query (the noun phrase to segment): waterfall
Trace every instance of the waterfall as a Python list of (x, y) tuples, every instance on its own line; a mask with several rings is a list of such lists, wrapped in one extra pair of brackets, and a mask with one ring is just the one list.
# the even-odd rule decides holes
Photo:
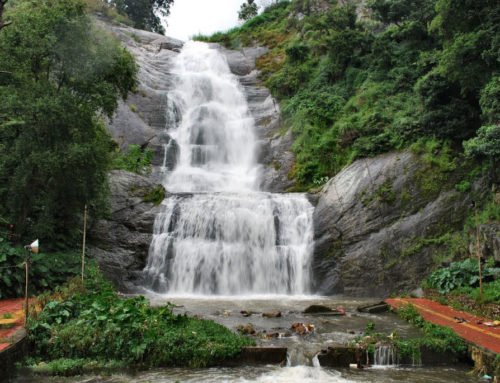
[(175, 60), (173, 73), (176, 79), (174, 87), (168, 96), (167, 118), (169, 122), (168, 134), (172, 139), (166, 146), (165, 158), (172, 158), (168, 151), (175, 150), (176, 165), (164, 167), (164, 185), (170, 194), (163, 203), (163, 210), (156, 219), (145, 272), (145, 286), (160, 293), (210, 295), (289, 294), (305, 294), (309, 292), (310, 278), (310, 261), (313, 237), (312, 220), (313, 207), (303, 194), (275, 194), (262, 192), (257, 189), (260, 166), (255, 160), (256, 144), (254, 121), (249, 112), (246, 99), (238, 80), (230, 71), (225, 56), (205, 43), (188, 42)]
[(374, 357), (374, 366), (391, 366), (399, 364), (398, 359), (397, 353), (395, 349), (392, 345), (380, 345), (375, 348)]

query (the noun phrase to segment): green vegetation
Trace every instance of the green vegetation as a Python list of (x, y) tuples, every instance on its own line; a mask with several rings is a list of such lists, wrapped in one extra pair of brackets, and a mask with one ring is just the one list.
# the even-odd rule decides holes
[(80, 0), (18, 0), (6, 9), (5, 16), (13, 23), (0, 32), (0, 149), (0, 217), (14, 224), (16, 232), (22, 238), (41, 238), (47, 247), (60, 248), (73, 244), (81, 221), (81, 213), (85, 204), (89, 205), (94, 215), (104, 211), (107, 188), (107, 172), (110, 166), (113, 144), (105, 128), (102, 117), (113, 115), (120, 97), (124, 98), (135, 86), (137, 68), (133, 58), (111, 35), (95, 26), (87, 15), (84, 2)]
[[(43, 253), (31, 255), (30, 278), (29, 293), (34, 294), (53, 289), (57, 286), (67, 282), (68, 279), (78, 274), (80, 270), (80, 255), (75, 253), (67, 252), (60, 252), (58, 253)], [(11, 245), (5, 238), (0, 237), (0, 299), (10, 298), (23, 296), (24, 292), (25, 273), (24, 264), (27, 257), (27, 251), (21, 247)]]
[[(467, 259), (463, 261), (451, 263), (449, 267), (441, 268), (433, 272), (427, 279), (427, 287), (438, 290), (441, 294), (446, 294), (458, 288), (465, 287), (476, 287), (479, 283), (479, 269), (477, 259)], [(500, 276), (500, 269), (486, 265), (483, 269), (483, 277), (487, 279), (490, 277), (496, 277)]]
[(166, 196), (166, 192), (165, 188), (161, 185), (158, 185), (155, 187), (146, 194), (143, 199), (146, 202), (154, 203), (156, 205), (160, 205), (165, 198)]
[(161, 17), (167, 17), (170, 12), (170, 8), (174, 0), (84, 0), (90, 12), (98, 14), (107, 18), (107, 19), (117, 23), (122, 23), (136, 28), (164, 34), (165, 32)]
[(128, 367), (125, 362), (115, 361), (106, 362), (84, 359), (71, 359), (63, 358), (61, 359), (57, 359), (46, 363), (44, 362), (36, 363), (34, 360), (28, 361), (28, 364), (36, 375), (65, 376), (74, 376), (86, 374), (98, 373), (103, 371), (107, 373), (117, 372), (126, 370)]
[(149, 174), (151, 171), (151, 161), (153, 157), (154, 153), (151, 149), (142, 149), (140, 145), (132, 144), (124, 151), (116, 152), (112, 164), (113, 168), (118, 169), (126, 170), (138, 174)]
[(481, 304), (488, 304), (492, 303), (496, 304), (500, 304), (500, 278), (493, 281), (483, 284), (483, 293), (481, 297), (481, 295), (479, 287), (464, 286), (457, 289), (452, 293), (455, 295), (463, 295), (467, 296), (477, 302)]
[(37, 299), (43, 310), (32, 316), (28, 324), (29, 336), (33, 348), (33, 357), (30, 364), (38, 364), (42, 361), (49, 362), (52, 370), (58, 374), (79, 373), (84, 365), (119, 365), (123, 363), (132, 368), (166, 367), (173, 366), (205, 367), (235, 356), (240, 352), (242, 347), (253, 344), (251, 339), (236, 335), (223, 326), (210, 321), (173, 314), (171, 306), (161, 307), (150, 307), (145, 297), (139, 297), (124, 299), (119, 298), (109, 283), (105, 281), (97, 268), (89, 266), (84, 286), (78, 278), (74, 280), (67, 286), (58, 290), (52, 295), (41, 296)]
[(412, 305), (406, 305), (397, 310), (398, 315), (421, 330), (421, 335), (417, 338), (401, 339), (395, 330), (389, 335), (375, 331), (375, 325), (371, 322), (367, 323), (364, 336), (356, 338), (351, 344), (351, 346), (364, 348), (372, 357), (377, 346), (384, 345), (391, 345), (395, 347), (397, 351), (398, 357), (403, 363), (420, 360), (422, 350), (434, 351), (439, 353), (448, 352), (452, 354), (458, 359), (464, 356), (467, 350), (467, 346), (464, 341), (449, 328), (436, 325), (426, 322)]
[(398, 309), (397, 313), (402, 318), (422, 330), (423, 336), (415, 339), (400, 340), (396, 340), (395, 344), (402, 356), (405, 355), (418, 356), (418, 351), (423, 347), (436, 352), (449, 352), (459, 357), (463, 356), (467, 350), (467, 346), (464, 341), (449, 328), (436, 325), (425, 321), (420, 315), (413, 305), (406, 305)]
[(238, 12), (238, 16), (239, 20), (243, 20), (245, 21), (250, 19), (254, 17), (258, 14), (258, 7), (254, 0), (247, 0), (247, 2), (241, 4), (240, 11)]
[(500, 25), (495, 18), (500, 6), (491, 0), (469, 1), (426, 0), (421, 2), (381, 0), (370, 0), (367, 5), (372, 17), (357, 18), (355, 4), (339, 5), (333, 0), (326, 10), (315, 0), (280, 1), (235, 30), (199, 39), (220, 42), (231, 48), (256, 44), (267, 45), (271, 51), (257, 61), (266, 84), (282, 104), (285, 120), (292, 129), (295, 139), (296, 166), (291, 174), (304, 188), (311, 187), (316, 179), (333, 175), (354, 159), (409, 146), (421, 137), (440, 142), (448, 142), (449, 157), (456, 157), (464, 140), (469, 154), (493, 157), (499, 149), (498, 136), (499, 93), (497, 36), (500, 32)]

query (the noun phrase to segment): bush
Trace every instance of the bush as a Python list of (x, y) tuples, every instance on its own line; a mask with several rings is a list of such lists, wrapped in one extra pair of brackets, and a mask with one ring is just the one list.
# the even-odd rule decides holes
[[(441, 294), (446, 294), (461, 287), (475, 287), (479, 282), (479, 276), (478, 263), (476, 259), (468, 259), (463, 261), (451, 263), (449, 267), (439, 269), (433, 272), (427, 279), (427, 285), (431, 288), (438, 290)], [(500, 274), (500, 269), (486, 266), (483, 270), (483, 277), (492, 277)]]
[(125, 151), (117, 153), (113, 161), (113, 167), (116, 169), (120, 169), (125, 170), (139, 174), (149, 174), (151, 170), (151, 163), (154, 153), (151, 149), (143, 149), (139, 146), (141, 145), (131, 144)]
[[(164, 307), (151, 307), (144, 297), (120, 299), (109, 284), (95, 267), (89, 267), (86, 282), (83, 286), (78, 278), (65, 288), (60, 290), (52, 297), (45, 296), (39, 300), (43, 310), (31, 318), (27, 325), (36, 360), (53, 361), (61, 359), (92, 360), (103, 362), (122, 361), (133, 367), (168, 367), (172, 366), (205, 367), (235, 356), (240, 352), (242, 347), (254, 343), (249, 339), (236, 335), (223, 326), (210, 321), (173, 314), (171, 304)], [(70, 364), (69, 370), (79, 369), (80, 363)]]

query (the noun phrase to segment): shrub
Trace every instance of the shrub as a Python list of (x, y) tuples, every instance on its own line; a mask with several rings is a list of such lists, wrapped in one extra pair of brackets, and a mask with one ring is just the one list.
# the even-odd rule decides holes
[[(461, 287), (475, 287), (479, 282), (479, 276), (478, 263), (476, 259), (468, 259), (463, 261), (451, 263), (449, 267), (439, 269), (433, 272), (427, 279), (427, 285), (431, 288), (437, 289), (441, 294), (446, 294)], [(483, 271), (483, 277), (494, 276), (500, 274), (500, 269), (486, 266)]]
[(139, 174), (148, 174), (151, 170), (151, 163), (154, 153), (151, 149), (142, 149), (140, 145), (132, 144), (131, 143), (125, 151), (117, 153), (113, 161), (113, 167), (116, 169), (120, 169), (125, 170)]
[[(223, 326), (207, 320), (202, 320), (173, 314), (171, 304), (164, 307), (151, 307), (144, 297), (120, 299), (114, 291), (109, 282), (105, 281), (96, 267), (89, 267), (86, 281), (83, 286), (78, 278), (51, 297), (43, 297), (40, 301), (42, 311), (29, 319), (28, 328), (35, 356), (39, 360), (51, 361), (72, 359), (77, 360), (93, 360), (108, 363), (114, 361), (126, 362), (130, 366), (142, 367), (177, 366), (202, 367), (209, 366), (238, 354), (242, 347), (254, 343), (250, 339), (236, 335)], [(73, 363), (64, 362), (72, 370), (79, 371), (81, 363)]]

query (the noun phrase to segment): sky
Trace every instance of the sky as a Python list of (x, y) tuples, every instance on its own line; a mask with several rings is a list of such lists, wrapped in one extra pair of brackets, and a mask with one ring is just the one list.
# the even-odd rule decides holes
[(211, 34), (218, 31), (224, 31), (238, 25), (238, 11), (244, 0), (175, 0), (171, 10), (170, 16), (167, 19), (166, 35), (183, 40), (188, 40), (190, 37), (199, 33), (206, 34)]

